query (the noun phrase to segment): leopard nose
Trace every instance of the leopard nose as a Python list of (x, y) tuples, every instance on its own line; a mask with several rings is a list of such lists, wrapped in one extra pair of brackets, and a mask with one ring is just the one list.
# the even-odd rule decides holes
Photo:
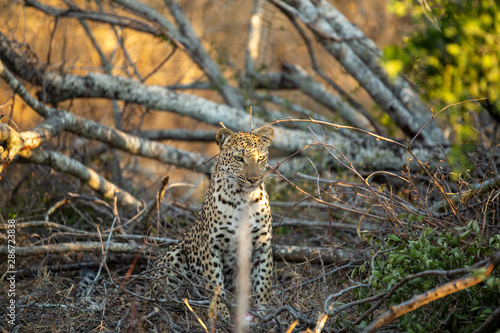
[(256, 184), (259, 180), (259, 178), (247, 178), (247, 180), (253, 184)]

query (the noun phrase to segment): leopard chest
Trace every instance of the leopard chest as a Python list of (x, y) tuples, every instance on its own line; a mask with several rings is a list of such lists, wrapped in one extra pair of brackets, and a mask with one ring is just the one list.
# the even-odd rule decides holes
[(263, 185), (251, 192), (246, 192), (239, 189), (227, 183), (223, 186), (217, 187), (213, 194), (212, 203), (213, 203), (212, 210), (206, 215), (209, 222), (209, 245), (212, 255), (217, 256), (222, 264), (223, 275), (229, 287), (236, 278), (238, 262), (238, 237), (240, 232), (243, 232), (242, 237), (250, 242), (252, 253), (252, 258), (257, 253), (264, 251), (266, 247), (270, 246), (271, 238), (271, 226), (272, 222), (270, 213), (268, 196)]

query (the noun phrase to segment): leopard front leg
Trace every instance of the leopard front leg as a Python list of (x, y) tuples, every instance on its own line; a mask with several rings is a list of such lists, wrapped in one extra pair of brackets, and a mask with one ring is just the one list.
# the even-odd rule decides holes
[(230, 314), (228, 309), (224, 303), (222, 299), (226, 297), (223, 275), (222, 263), (221, 262), (217, 255), (212, 253), (206, 256), (202, 256), (203, 258), (211, 258), (204, 263), (203, 264), (203, 275), (206, 281), (205, 282), (206, 287), (213, 293), (213, 301), (215, 302), (215, 306), (217, 310), (223, 317), (225, 319), (230, 323)]
[(271, 246), (267, 246), (262, 250), (254, 252), (252, 258), (252, 270), (251, 277), (253, 293), (255, 296), (254, 304), (256, 309), (265, 309), (267, 304), (270, 303), (272, 282), (273, 266), (272, 250)]

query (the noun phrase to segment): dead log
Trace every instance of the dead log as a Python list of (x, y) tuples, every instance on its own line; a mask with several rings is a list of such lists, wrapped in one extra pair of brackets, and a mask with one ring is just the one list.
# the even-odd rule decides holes
[[(299, 263), (306, 262), (322, 263), (326, 265), (339, 262), (367, 257), (367, 252), (361, 251), (335, 248), (307, 247), (281, 245), (273, 245), (273, 258), (277, 261), (283, 261)], [(16, 257), (26, 257), (39, 255), (72, 253), (81, 252), (100, 252), (107, 244), (99, 242), (74, 242), (70, 243), (65, 243), (36, 246), (14, 247)], [(113, 253), (132, 254), (142, 253), (140, 255), (159, 255), (164, 249), (163, 245), (177, 244), (177, 240), (160, 238), (148, 238), (162, 244), (162, 246), (151, 246), (143, 247), (143, 245), (138, 243), (131, 243), (109, 242), (108, 251)], [(0, 255), (8, 255), (9, 248), (6, 246), (0, 246)], [(138, 234), (135, 238), (142, 238)]]

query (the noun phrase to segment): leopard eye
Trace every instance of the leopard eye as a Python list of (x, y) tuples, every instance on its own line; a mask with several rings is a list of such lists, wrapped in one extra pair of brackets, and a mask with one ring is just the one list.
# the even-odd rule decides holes
[(259, 161), (264, 161), (266, 158), (266, 156), (259, 156), (259, 160), (258, 158)]
[(243, 158), (239, 156), (234, 156), (234, 159), (239, 162), (243, 162)]

